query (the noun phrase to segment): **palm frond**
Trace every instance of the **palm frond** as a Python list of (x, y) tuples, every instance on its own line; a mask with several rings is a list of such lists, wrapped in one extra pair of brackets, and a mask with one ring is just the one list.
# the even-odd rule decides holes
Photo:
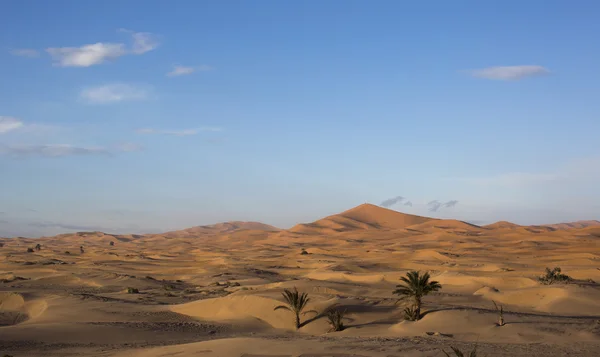
[(319, 313), (318, 311), (314, 310), (311, 310), (307, 311), (301, 313), (304, 315), (305, 315), (309, 313), (313, 313), (318, 315)]

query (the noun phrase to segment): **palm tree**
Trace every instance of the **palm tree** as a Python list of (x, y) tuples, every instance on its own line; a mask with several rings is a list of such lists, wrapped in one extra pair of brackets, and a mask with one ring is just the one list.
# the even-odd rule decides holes
[(400, 285), (397, 285), (397, 289), (392, 293), (400, 296), (399, 300), (412, 302), (412, 305), (414, 309), (414, 319), (418, 321), (421, 317), (422, 298), (432, 292), (437, 291), (442, 288), (441, 284), (436, 281), (430, 281), (430, 275), (428, 271), (422, 275), (417, 271), (407, 272), (406, 277), (401, 277), (400, 280), (404, 283)]
[(307, 293), (299, 293), (295, 286), (293, 292), (285, 288), (282, 294), (285, 300), (285, 305), (280, 305), (274, 308), (274, 310), (284, 309), (293, 312), (295, 316), (295, 325), (296, 329), (300, 329), (300, 314), (305, 314), (309, 312), (317, 312), (313, 310), (304, 312), (303, 311), (310, 300)]

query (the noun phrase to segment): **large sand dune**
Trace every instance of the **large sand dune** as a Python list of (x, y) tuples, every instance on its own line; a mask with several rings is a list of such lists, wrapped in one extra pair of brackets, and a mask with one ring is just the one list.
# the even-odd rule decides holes
[[(136, 235), (83, 232), (36, 239), (0, 237), (0, 352), (20, 356), (277, 356), (361, 357), (442, 356), (440, 349), (452, 345), (467, 349), (476, 343), (486, 356), (597, 356), (600, 349), (600, 286), (594, 281), (600, 281), (600, 228), (592, 221), (539, 226), (520, 226), (505, 221), (481, 227), (460, 221), (414, 216), (366, 204), (286, 231), (257, 222), (230, 222), (158, 234)], [(403, 307), (391, 293), (408, 270), (428, 271), (444, 288), (426, 297), (422, 321), (403, 321)], [(302, 316), (302, 326), (296, 332), (291, 312), (273, 309), (282, 303), (282, 291), (295, 287), (311, 296), (307, 309), (316, 311)], [(541, 285), (536, 278), (548, 267), (557, 266), (575, 280), (567, 284)], [(331, 332), (323, 312), (334, 305), (347, 310), (345, 331)], [(497, 326), (494, 302), (504, 307), (506, 326)], [(41, 249), (27, 252), (39, 242)]]

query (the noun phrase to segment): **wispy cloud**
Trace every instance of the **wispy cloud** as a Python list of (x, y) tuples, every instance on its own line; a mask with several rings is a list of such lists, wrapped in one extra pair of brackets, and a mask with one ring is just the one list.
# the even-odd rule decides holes
[(450, 200), (450, 201), (443, 203), (444, 207), (449, 208), (456, 206), (458, 203), (458, 201), (456, 200)]
[(81, 91), (80, 98), (87, 103), (92, 104), (106, 104), (126, 101), (145, 100), (148, 96), (149, 92), (147, 88), (121, 83), (116, 83), (87, 88)]
[(557, 166), (554, 170), (545, 172), (509, 172), (491, 176), (477, 177), (449, 178), (445, 179), (477, 186), (490, 187), (508, 187), (512, 188), (521, 187), (531, 187), (549, 184), (570, 183), (600, 179), (600, 157), (591, 157), (573, 160), (562, 165)]
[(115, 150), (119, 152), (131, 152), (140, 151), (144, 149), (142, 145), (134, 143), (123, 143), (115, 145)]
[(403, 204), (406, 206), (408, 206), (412, 207), (413, 205), (411, 201), (407, 201)]
[(171, 71), (167, 73), (167, 76), (172, 77), (187, 75), (200, 71), (209, 71), (213, 69), (212, 67), (207, 65), (193, 66), (189, 66), (175, 65)]
[(22, 121), (16, 118), (12, 117), (4, 116), (0, 116), (0, 134), (3, 134), (20, 128), (24, 125)]
[(165, 130), (149, 128), (145, 128), (137, 129), (135, 133), (142, 134), (168, 135), (179, 136), (183, 136), (196, 135), (202, 132), (218, 132), (224, 129), (217, 127), (199, 127), (201, 128), (196, 128), (176, 130)]
[(5, 116), (0, 116), (0, 134), (15, 133), (25, 133), (29, 134), (33, 133), (38, 134), (48, 134), (60, 128), (56, 126), (44, 124), (30, 123), (26, 123), (21, 120), (17, 118)]
[(388, 208), (403, 201), (405, 198), (402, 196), (397, 196), (383, 201), (380, 205), (384, 207)]
[(536, 65), (520, 65), (518, 66), (502, 66), (490, 67), (481, 69), (469, 70), (468, 73), (475, 77), (493, 80), (518, 80), (529, 77), (541, 76), (549, 74), (549, 70), (542, 66)]
[(434, 212), (440, 211), (438, 210), (443, 207), (447, 208), (451, 208), (457, 205), (459, 201), (455, 200), (451, 200), (444, 203), (441, 202), (437, 200), (432, 200), (434, 201), (430, 201), (427, 205), (429, 211)]
[(516, 172), (506, 173), (493, 176), (481, 177), (469, 177), (453, 179), (453, 180), (457, 180), (468, 184), (482, 186), (522, 186), (533, 185), (541, 183), (556, 181), (560, 177), (555, 173), (538, 173)]
[(58, 222), (53, 222), (46, 221), (42, 222), (32, 222), (27, 225), (37, 228), (53, 228), (66, 230), (71, 231), (104, 231), (103, 227), (97, 226), (78, 225), (72, 224), (66, 224)]
[(148, 32), (135, 32), (129, 31), (133, 38), (133, 44), (131, 52), (134, 54), (139, 55), (151, 51), (155, 49), (159, 46), (159, 42), (156, 36)]
[(9, 50), (9, 53), (15, 56), (25, 57), (30, 58), (34, 58), (39, 57), (40, 54), (38, 50), (25, 48), (21, 48), (19, 49), (13, 49)]
[(47, 48), (46, 52), (52, 56), (57, 66), (66, 67), (88, 67), (104, 63), (110, 60), (113, 60), (128, 54), (140, 55), (155, 49), (159, 44), (155, 36), (147, 32), (134, 32), (125, 30), (132, 35), (133, 43), (130, 49), (123, 43), (99, 42), (91, 44), (87, 44), (77, 47), (55, 47)]
[[(88, 156), (92, 155), (109, 156), (122, 152), (127, 152), (139, 150), (141, 148), (132, 144), (123, 144), (113, 147), (91, 146), (79, 146), (67, 144), (24, 145), (0, 145), (0, 155), (16, 157), (43, 157), (50, 158), (55, 157), (78, 156)], [(138, 148), (135, 150), (132, 148)]]

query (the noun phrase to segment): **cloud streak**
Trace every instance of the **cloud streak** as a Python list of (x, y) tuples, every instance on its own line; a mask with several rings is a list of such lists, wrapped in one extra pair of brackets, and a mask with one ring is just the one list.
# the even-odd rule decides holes
[(218, 132), (222, 131), (222, 128), (216, 127), (201, 127), (197, 128), (174, 130), (165, 130), (150, 128), (145, 128), (137, 129), (135, 132), (139, 134), (158, 135), (186, 136), (196, 135), (202, 132)]
[(77, 47), (55, 47), (47, 48), (46, 51), (54, 60), (54, 65), (62, 67), (88, 67), (105, 63), (126, 55), (140, 55), (157, 48), (159, 44), (155, 36), (147, 32), (135, 32), (124, 30), (132, 36), (133, 43), (130, 49), (123, 43), (99, 42), (91, 44), (87, 44)]
[(0, 116), (0, 134), (8, 133), (9, 132), (23, 127), (23, 122), (17, 118), (5, 116)]
[(167, 73), (168, 78), (169, 77), (174, 77), (186, 75), (189, 75), (195, 72), (204, 71), (209, 71), (213, 69), (212, 67), (207, 65), (193, 66), (187, 66), (175, 65), (171, 71)]
[(487, 187), (497, 187), (520, 188), (553, 184), (563, 184), (568, 183), (572, 184), (600, 179), (600, 157), (591, 157), (572, 160), (556, 168), (555, 170), (546, 172), (512, 172), (504, 173), (492, 176), (478, 177), (469, 177), (449, 178), (445, 179), (472, 185)]
[(39, 57), (40, 54), (38, 50), (25, 48), (21, 48), (19, 49), (10, 49), (9, 53), (15, 56), (31, 58), (35, 58)]
[(506, 173), (494, 176), (482, 177), (460, 178), (454, 179), (471, 185), (484, 186), (501, 186), (510, 187), (525, 186), (551, 182), (558, 180), (560, 176), (555, 173), (538, 173), (516, 172)]
[(517, 66), (500, 66), (471, 70), (467, 71), (474, 77), (493, 80), (502, 80), (506, 81), (523, 79), (529, 77), (534, 77), (547, 75), (551, 72), (544, 67), (537, 65), (521, 65)]
[(149, 92), (146, 88), (144, 88), (128, 84), (120, 83), (114, 83), (83, 89), (80, 93), (80, 99), (89, 104), (108, 104), (127, 101), (137, 101), (147, 99)]
[(91, 146), (78, 146), (67, 144), (24, 145), (0, 145), (0, 156), (8, 156), (20, 158), (31, 157), (38, 157), (53, 158), (73, 156), (112, 156), (119, 153), (141, 150), (141, 147), (134, 144), (123, 144), (113, 147)]

